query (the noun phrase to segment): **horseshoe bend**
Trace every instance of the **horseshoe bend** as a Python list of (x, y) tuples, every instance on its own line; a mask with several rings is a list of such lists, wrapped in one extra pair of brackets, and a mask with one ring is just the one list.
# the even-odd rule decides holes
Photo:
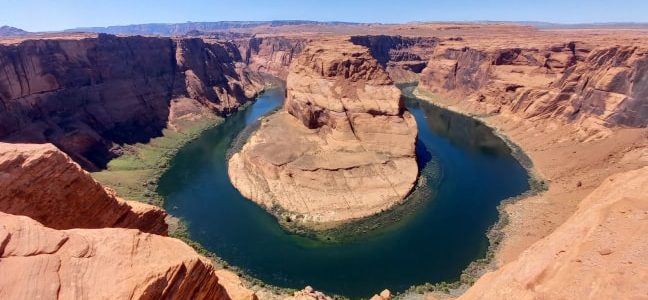
[(415, 120), (404, 107), (400, 97), (400, 91), (366, 47), (355, 45), (347, 40), (310, 42), (289, 67), (286, 90), (287, 95), (283, 109), (265, 119), (243, 148), (229, 160), (229, 173), (233, 184), (245, 196), (269, 209), (278, 206), (285, 217), (296, 222), (321, 224), (346, 221), (368, 216), (385, 210), (402, 201), (414, 186), (418, 173), (414, 150), (417, 132)]
[[(633, 7), (576, 0), (578, 16), (590, 24), (560, 24), (536, 22), (409, 22), (442, 13), (449, 19), (502, 18), (480, 3), (391, 4), (375, 1), (370, 9), (357, 3), (263, 3), (247, 0), (236, 4), (190, 1), (184, 4), (156, 3), (158, 10), (138, 9), (119, 1), (93, 8), (65, 3), (3, 4), (0, 28), (0, 299), (370, 299), (648, 299), (648, 89), (648, 25), (632, 11), (645, 11), (648, 6), (635, 2)], [(336, 18), (352, 12), (351, 20), (377, 20), (370, 23), (299, 21), (236, 21), (138, 24), (145, 20), (173, 21), (168, 14), (188, 18), (271, 18), (278, 7), (293, 18)], [(511, 18), (574, 19), (573, 10), (558, 11), (523, 3), (492, 1), (491, 5)], [(90, 15), (102, 24), (128, 22), (136, 25), (88, 27)], [(384, 23), (397, 15), (402, 23)]]

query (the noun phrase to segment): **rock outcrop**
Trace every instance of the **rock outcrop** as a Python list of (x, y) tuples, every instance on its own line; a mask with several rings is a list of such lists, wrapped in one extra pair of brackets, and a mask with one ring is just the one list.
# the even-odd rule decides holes
[(611, 176), (581, 202), (576, 213), (550, 235), (531, 246), (516, 260), (491, 273), (483, 275), (460, 299), (639, 299), (648, 297), (648, 243), (648, 195), (645, 190), (648, 185), (648, 166), (644, 168)]
[(525, 119), (548, 119), (579, 124), (588, 135), (593, 135), (609, 127), (621, 126), (648, 127), (648, 49), (630, 46), (594, 47), (570, 42), (557, 45), (547, 45), (543, 48), (525, 48), (495, 49), (477, 46), (472, 47), (468, 42), (462, 49), (455, 46), (439, 47), (420, 76), (419, 91), (451, 96), (455, 98), (464, 97), (475, 105), (483, 108), (484, 113), (510, 113)]
[[(185, 114), (227, 113), (254, 97), (262, 87), (260, 80), (243, 69), (242, 58), (235, 45), (227, 42), (206, 42), (200, 39), (182, 39), (135, 37), (119, 37), (102, 34), (95, 38), (26, 40), (15, 44), (0, 45), (0, 140), (13, 142), (52, 143), (64, 151), (85, 168), (90, 170), (105, 167), (106, 162), (120, 153), (120, 145), (147, 141), (152, 137), (161, 135), (162, 130)], [(178, 105), (191, 110), (173, 109)], [(180, 115), (169, 112), (183, 111)]]
[(75, 299), (98, 298), (125, 299), (232, 299), (251, 300), (256, 298), (253, 292), (243, 286), (236, 275), (224, 270), (215, 270), (212, 264), (180, 240), (167, 237), (166, 213), (157, 207), (122, 200), (96, 182), (66, 155), (52, 145), (18, 144), (0, 143), (0, 243), (0, 269), (5, 276), (0, 276), (0, 299)]
[(231, 158), (229, 164), (230, 179), (243, 195), (271, 210), (280, 212), (283, 219), (309, 224), (324, 225), (369, 216), (380, 212), (403, 200), (413, 187), (418, 174), (414, 150), (417, 130), (414, 118), (402, 105), (399, 91), (382, 67), (366, 47), (355, 45), (346, 40), (329, 40), (310, 43), (291, 65), (287, 81), (287, 96), (283, 110), (265, 119), (241, 151)]
[[(17, 216), (0, 212), (0, 268), (4, 275), (0, 277), (0, 298), (7, 299), (254, 299), (253, 292), (228, 291), (221, 285), (210, 262), (196, 254), (188, 245), (176, 239), (146, 233), (133, 229), (81, 229), (59, 230), (48, 228), (26, 216)], [(235, 292), (240, 296), (234, 298), (229, 295)]]
[(66, 155), (51, 144), (14, 144), (0, 143), (0, 211), (11, 214), (28, 216), (48, 227), (58, 229), (119, 227), (124, 228), (135, 228), (146, 232), (167, 235), (166, 212), (160, 208), (142, 203), (125, 201), (117, 197), (114, 192), (105, 189)]

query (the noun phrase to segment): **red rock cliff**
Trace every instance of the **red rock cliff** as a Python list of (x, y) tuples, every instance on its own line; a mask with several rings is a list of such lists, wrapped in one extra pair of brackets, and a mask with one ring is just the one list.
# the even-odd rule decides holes
[(255, 299), (254, 293), (243, 286), (236, 275), (225, 270), (216, 270), (212, 264), (180, 240), (166, 237), (165, 211), (153, 206), (121, 200), (101, 186), (66, 155), (51, 144), (0, 144), (0, 241), (0, 299), (77, 299), (100, 298), (123, 299)]
[(0, 45), (0, 140), (16, 142), (53, 143), (89, 170), (104, 166), (117, 152), (120, 144), (147, 141), (150, 137), (158, 136), (171, 120), (169, 111), (176, 101), (188, 99), (216, 113), (226, 113), (252, 98), (261, 87), (259, 80), (242, 69), (240, 52), (233, 44), (225, 42), (207, 43), (200, 39), (182, 39), (135, 37), (118, 37), (101, 34), (97, 38), (38, 40), (28, 40), (12, 45)]
[(559, 45), (548, 45), (543, 48), (529, 48), (493, 49), (479, 46), (471, 47), (469, 42), (465, 48), (439, 47), (421, 75), (419, 89), (424, 92), (430, 92), (464, 99), (484, 108), (486, 113), (510, 113), (528, 119), (550, 119), (579, 124), (588, 131), (596, 132), (607, 127), (623, 126), (644, 127), (648, 125), (648, 49), (628, 46), (591, 48), (572, 42)]
[(293, 59), (302, 51), (307, 41), (307, 38), (297, 37), (269, 36), (271, 37), (254, 37), (247, 39), (241, 39), (234, 41), (238, 46), (243, 57), (243, 60), (250, 69), (256, 71), (271, 74), (284, 79), (288, 76), (288, 68)]
[(497, 270), (481, 277), (465, 294), (458, 298), (462, 300), (473, 299), (640, 299), (648, 297), (648, 262), (645, 258), (648, 254), (648, 220), (648, 196), (645, 189), (648, 184), (648, 166), (640, 169), (614, 175), (607, 179), (579, 204), (578, 211), (563, 224), (547, 237), (537, 242), (521, 254), (519, 258)]

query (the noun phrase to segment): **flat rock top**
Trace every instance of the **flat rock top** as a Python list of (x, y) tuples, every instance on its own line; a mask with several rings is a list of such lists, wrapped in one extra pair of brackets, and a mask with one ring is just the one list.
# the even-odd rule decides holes
[[(315, 224), (313, 228), (327, 228), (338, 223), (369, 216), (380, 212), (403, 200), (413, 187), (418, 174), (418, 167), (413, 153), (400, 155), (372, 150), (370, 146), (364, 147), (362, 142), (357, 140), (336, 140), (334, 136), (327, 133), (330, 129), (326, 127), (309, 131), (296, 119), (285, 111), (281, 111), (265, 119), (261, 127), (250, 139), (240, 152), (234, 155), (229, 162), (229, 173), (232, 183), (246, 197), (269, 209), (279, 206), (289, 218), (302, 222), (307, 225)], [(408, 113), (401, 125), (410, 128), (409, 135), (397, 136), (391, 134), (392, 140), (408, 142), (412, 149), (416, 134), (416, 125), (412, 116)]]
[(390, 155), (366, 150), (356, 143), (346, 143), (328, 139), (325, 133), (319, 130), (309, 130), (304, 128), (299, 121), (285, 111), (281, 111), (265, 119), (260, 129), (250, 142), (249, 156), (261, 158), (278, 167), (288, 165), (292, 168), (308, 171), (315, 171), (319, 169), (332, 170), (348, 169), (375, 164), (384, 164), (390, 160)]

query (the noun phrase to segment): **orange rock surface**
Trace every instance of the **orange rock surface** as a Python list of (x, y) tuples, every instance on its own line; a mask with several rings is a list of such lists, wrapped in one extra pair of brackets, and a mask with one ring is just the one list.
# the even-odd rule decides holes
[[(196, 254), (188, 245), (176, 239), (146, 233), (133, 229), (120, 229), (114, 228), (57, 230), (48, 228), (27, 217), (0, 213), (0, 269), (4, 275), (0, 277), (0, 298), (5, 299), (166, 299), (230, 299), (229, 293), (221, 285), (210, 262)], [(251, 297), (238, 297), (237, 299), (250, 299)]]
[(0, 211), (11, 214), (28, 216), (50, 228), (59, 229), (116, 227), (139, 229), (143, 231), (163, 235), (167, 235), (167, 225), (164, 220), (167, 215), (162, 209), (142, 203), (126, 201), (117, 197), (114, 192), (104, 188), (67, 156), (51, 144), (16, 144), (0, 143)]
[(445, 97), (461, 98), (482, 110), (483, 114), (500, 113), (533, 120), (549, 120), (578, 124), (584, 133), (589, 136), (607, 134), (607, 128), (620, 126), (643, 127), (648, 126), (648, 88), (648, 47), (631, 45), (618, 46), (611, 43), (594, 44), (564, 40), (564, 42), (549, 42), (524, 46), (499, 48), (482, 42), (456, 41), (434, 48), (434, 54), (420, 75), (419, 92)]

